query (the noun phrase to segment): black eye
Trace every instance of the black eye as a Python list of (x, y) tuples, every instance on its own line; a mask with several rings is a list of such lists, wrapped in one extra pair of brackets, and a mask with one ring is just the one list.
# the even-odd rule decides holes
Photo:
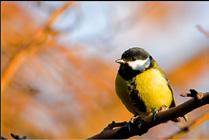
[(135, 61), (137, 59), (134, 57), (132, 57), (132, 61)]

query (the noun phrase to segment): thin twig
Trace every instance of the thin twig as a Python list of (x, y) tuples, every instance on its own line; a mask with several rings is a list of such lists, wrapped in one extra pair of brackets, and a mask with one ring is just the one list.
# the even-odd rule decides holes
[[(26, 136), (22, 136), (22, 137), (18, 135), (11, 133), (11, 137), (16, 140), (26, 140), (27, 137)], [(0, 140), (7, 140), (7, 138), (6, 138), (2, 136), (1, 135)]]
[(209, 38), (209, 31), (207, 31), (200, 25), (196, 25), (196, 28), (204, 35), (208, 38)]
[(28, 137), (25, 136), (22, 136), (22, 137), (18, 135), (11, 133), (12, 138), (16, 139), (17, 140), (24, 140)]
[(209, 120), (209, 112), (207, 112), (207, 113), (203, 115), (196, 119), (191, 123), (174, 134), (170, 136), (167, 138), (165, 139), (176, 139), (183, 138), (188, 132), (189, 131), (195, 128), (196, 128), (205, 122)]

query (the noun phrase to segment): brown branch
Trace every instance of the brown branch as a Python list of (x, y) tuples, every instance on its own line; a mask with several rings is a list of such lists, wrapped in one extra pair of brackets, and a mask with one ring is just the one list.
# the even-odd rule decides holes
[(49, 19), (48, 20), (45, 26), (46, 27), (52, 27), (53, 25), (56, 21), (60, 15), (64, 13), (65, 10), (66, 12), (66, 9), (70, 8), (76, 3), (74, 1), (70, 1), (68, 2), (67, 2), (62, 6), (53, 12)]
[(56, 21), (57, 21), (59, 16), (61, 16), (64, 12), (66, 10), (70, 8), (74, 5), (74, 2), (72, 1), (68, 1), (70, 2), (67, 2), (63, 5), (54, 11), (53, 12), (47, 21), (44, 25), (44, 26), (40, 28), (35, 32), (33, 37), (29, 38), (30, 39), (21, 46), (23, 46), (20, 51), (17, 52), (17, 54), (15, 54), (10, 62), (3, 72), (3, 74), (1, 80), (1, 87), (2, 85), (1, 93), (4, 93), (4, 91), (8, 83), (11, 79), (20, 66), (23, 64), (27, 57), (28, 56), (36, 52), (41, 48), (41, 44), (42, 44), (47, 41), (48, 37), (54, 33), (55, 33), (52, 28), (52, 27)]
[[(11, 137), (16, 140), (26, 140), (27, 137), (26, 136), (22, 136), (22, 137), (18, 135), (11, 133)], [(2, 136), (0, 138), (2, 140), (6, 140), (8, 139)]]
[(142, 119), (135, 119), (133, 123), (129, 122), (115, 123), (114, 121), (110, 124), (101, 132), (89, 138), (90, 139), (110, 139), (127, 138), (138, 135), (141, 135), (145, 133), (151, 128), (157, 125), (179, 117), (181, 117), (195, 109), (204, 105), (209, 104), (209, 92), (205, 93), (196, 92), (195, 90), (190, 90), (190, 93), (185, 95), (188, 96), (193, 97), (193, 99), (191, 99), (175, 107), (171, 108), (168, 110), (160, 112), (156, 115), (156, 119), (154, 120), (153, 121), (153, 116), (148, 116)]
[(15, 134), (11, 133), (12, 138), (13, 138), (17, 140), (25, 140), (26, 138), (26, 136), (22, 136), (22, 137)]
[(209, 31), (207, 31), (200, 25), (196, 25), (196, 27), (198, 30), (200, 32), (208, 38), (209, 38)]
[(189, 131), (199, 126), (205, 122), (209, 120), (209, 112), (207, 112), (207, 113), (194, 120), (194, 121), (187, 126), (183, 128), (174, 134), (170, 136), (167, 138), (165, 139), (179, 139), (186, 135), (188, 131)]

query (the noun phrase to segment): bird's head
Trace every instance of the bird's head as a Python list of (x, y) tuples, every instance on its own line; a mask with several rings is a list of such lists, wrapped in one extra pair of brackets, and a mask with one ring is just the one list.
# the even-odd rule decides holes
[(116, 62), (120, 64), (120, 69), (124, 69), (128, 70), (129, 69), (133, 71), (142, 72), (146, 69), (150, 67), (152, 62), (152, 58), (149, 54), (149, 53), (144, 50), (145, 49), (135, 47), (133, 48), (131, 48), (127, 50), (122, 54), (121, 59), (116, 60)]

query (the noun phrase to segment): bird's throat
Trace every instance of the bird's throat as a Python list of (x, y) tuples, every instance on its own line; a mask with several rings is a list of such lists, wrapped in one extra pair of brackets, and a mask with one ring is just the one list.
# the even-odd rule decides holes
[(127, 65), (121, 65), (119, 69), (119, 71), (118, 71), (122, 78), (126, 80), (130, 80), (140, 73), (140, 71), (133, 70)]

